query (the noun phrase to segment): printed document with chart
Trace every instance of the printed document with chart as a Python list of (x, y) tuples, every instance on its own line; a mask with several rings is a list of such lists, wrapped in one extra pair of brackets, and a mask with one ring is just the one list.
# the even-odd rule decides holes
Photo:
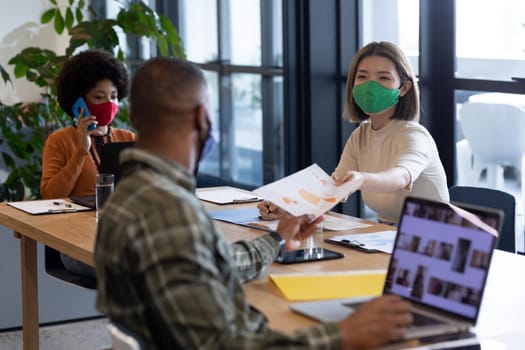
[(320, 216), (330, 210), (344, 198), (357, 190), (357, 183), (350, 181), (340, 186), (336, 186), (334, 180), (322, 169), (316, 163), (302, 170), (284, 178), (254, 190), (253, 192), (296, 216), (306, 214), (312, 214), (316, 217)]

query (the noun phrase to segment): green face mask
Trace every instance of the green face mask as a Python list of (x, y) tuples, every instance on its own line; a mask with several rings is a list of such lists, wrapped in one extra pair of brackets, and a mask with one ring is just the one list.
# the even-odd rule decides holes
[(357, 105), (367, 114), (374, 114), (379, 113), (389, 108), (398, 103), (400, 94), (400, 89), (390, 89), (386, 88), (374, 80), (370, 80), (365, 83), (353, 86), (352, 95)]

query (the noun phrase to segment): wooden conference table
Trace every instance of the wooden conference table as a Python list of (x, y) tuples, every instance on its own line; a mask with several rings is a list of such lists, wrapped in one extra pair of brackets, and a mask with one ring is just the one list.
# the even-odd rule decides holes
[[(94, 211), (62, 214), (42, 215), (31, 215), (9, 206), (5, 203), (0, 203), (0, 224), (12, 229), (16, 237), (20, 237), (21, 257), (23, 342), (25, 349), (39, 349), (38, 289), (37, 280), (37, 262), (36, 241), (52, 247), (88, 264), (93, 265), (93, 258), (96, 224)], [(525, 341), (525, 330), (523, 326), (525, 319), (525, 257), (496, 250), (489, 276), (489, 281), (476, 332), (482, 343), (497, 344), (502, 346), (486, 348), (521, 349)], [(250, 302), (267, 316), (271, 327), (286, 333), (290, 333), (300, 328), (315, 325), (314, 321), (289, 311), (288, 303), (264, 276), (263, 278), (245, 284), (245, 290)], [(310, 263), (287, 265), (273, 264), (268, 272), (315, 272), (372, 269), (386, 269), (390, 255), (381, 253), (369, 254), (346, 248), (327, 244), (326, 247), (344, 253), (344, 259)], [(220, 222), (219, 225), (229, 241), (243, 239), (247, 240), (265, 233), (263, 231)], [(374, 223), (370, 227), (352, 230), (346, 233), (371, 232), (392, 228)], [(394, 345), (395, 349), (420, 345), (417, 341)], [(230, 209), (233, 206), (218, 206), (207, 204), (209, 210)], [(325, 238), (336, 233), (325, 232)], [(239, 206), (249, 206), (245, 204)]]

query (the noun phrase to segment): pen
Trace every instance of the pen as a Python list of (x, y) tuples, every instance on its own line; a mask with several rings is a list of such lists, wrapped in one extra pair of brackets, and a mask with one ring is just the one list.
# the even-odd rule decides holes
[(269, 217), (270, 216), (272, 215), (272, 211), (270, 206), (270, 202), (266, 200), (265, 202), (265, 206), (268, 212)]
[(247, 198), (243, 198), (235, 199), (231, 202), (236, 203), (245, 203), (257, 201), (260, 199), (257, 197), (249, 197)]
[(363, 247), (366, 245), (357, 241), (353, 240), (342, 239), (341, 242), (357, 247)]
[[(346, 246), (357, 249), (364, 252), (369, 253), (375, 253), (380, 252), (379, 250), (366, 248), (366, 245), (356, 240), (351, 240), (343, 239), (339, 242)], [(328, 240), (330, 242), (334, 242), (329, 240)]]
[(58, 201), (53, 201), (52, 204), (55, 205), (60, 206), (62, 205), (66, 207), (67, 208), (72, 208), (72, 205), (69, 203), (62, 202)]
[[(272, 215), (271, 205), (269, 201), (268, 200), (264, 200), (263, 205), (264, 203), (264, 207), (266, 210), (267, 214), (264, 214), (261, 210), (261, 214), (263, 214), (264, 215), (259, 215), (259, 220), (273, 220)], [(261, 209), (262, 211), (262, 208)]]

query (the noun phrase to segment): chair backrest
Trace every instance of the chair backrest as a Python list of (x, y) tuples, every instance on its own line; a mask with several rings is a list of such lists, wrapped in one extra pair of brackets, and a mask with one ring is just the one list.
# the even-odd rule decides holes
[(120, 324), (114, 323), (109, 323), (107, 327), (111, 335), (112, 343), (112, 350), (141, 350), (145, 348), (142, 342), (139, 338), (126, 328)]
[(471, 146), (474, 153), (483, 158), (485, 162), (504, 165), (506, 163), (515, 164), (519, 164), (522, 156), (525, 151), (525, 110), (514, 105), (501, 103), (467, 102), (461, 106), (459, 113), (459, 120), (463, 133)]
[(97, 283), (96, 278), (76, 274), (69, 271), (64, 266), (60, 257), (60, 252), (50, 247), (46, 246), (44, 247), (45, 255), (44, 264), (46, 273), (51, 276), (61, 280), (61, 281), (89, 289), (97, 289)]
[(469, 204), (498, 209), (504, 211), (504, 220), (499, 239), (497, 248), (503, 250), (515, 253), (515, 211), (516, 205), (515, 198), (512, 194), (498, 190), (489, 188), (462, 186), (453, 186), (449, 188), (450, 200), (453, 202)]

